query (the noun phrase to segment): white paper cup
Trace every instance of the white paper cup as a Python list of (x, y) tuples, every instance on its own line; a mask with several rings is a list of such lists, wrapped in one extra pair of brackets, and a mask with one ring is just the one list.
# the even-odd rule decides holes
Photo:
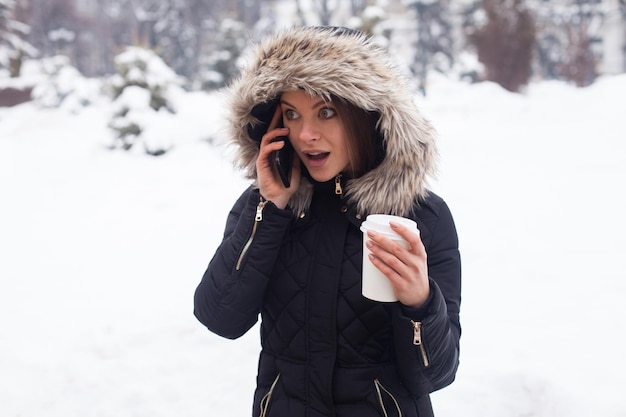
[(410, 219), (391, 215), (377, 214), (372, 215), (368, 215), (366, 219), (362, 224), (360, 229), (363, 233), (363, 255), (362, 278), (362, 295), (371, 300), (383, 302), (391, 302), (398, 301), (393, 291), (390, 281), (381, 271), (372, 264), (368, 256), (369, 250), (366, 245), (368, 239), (367, 234), (367, 230), (372, 230), (389, 238), (397, 242), (404, 247), (408, 249), (408, 243), (398, 234), (391, 229), (389, 222), (392, 221), (403, 225), (419, 234), (416, 222)]

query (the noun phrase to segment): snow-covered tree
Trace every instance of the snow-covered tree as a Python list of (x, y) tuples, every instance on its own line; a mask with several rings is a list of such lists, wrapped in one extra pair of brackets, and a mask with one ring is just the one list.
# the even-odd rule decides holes
[(30, 5), (29, 10), (29, 24), (32, 30), (29, 38), (31, 42), (40, 52), (43, 57), (50, 57), (58, 55), (64, 55), (69, 57), (75, 63), (75, 58), (81, 51), (77, 47), (76, 41), (80, 22), (75, 12), (76, 0), (49, 0), (47, 1), (38, 1), (24, 2)]
[(205, 31), (212, 34), (211, 39), (206, 42), (205, 49), (200, 60), (200, 70), (197, 78), (200, 88), (205, 90), (216, 89), (225, 85), (239, 73), (238, 61), (249, 40), (248, 32), (245, 25), (241, 22), (230, 19), (224, 19), (219, 23), (213, 20), (207, 20), (205, 23)]
[(544, 0), (535, 5), (537, 20), (539, 28), (536, 48), (537, 52), (537, 72), (541, 78), (552, 78), (569, 80), (580, 86), (588, 85), (597, 77), (597, 64), (601, 59), (602, 32), (605, 10), (604, 0), (558, 0), (548, 1)]
[(189, 24), (190, 20), (189, 11), (186, 0), (173, 0), (166, 2), (159, 2), (158, 17), (154, 29), (157, 40), (156, 45), (159, 54), (177, 74), (189, 77), (194, 75), (197, 51), (195, 47), (196, 33), (199, 28)]
[(532, 58), (536, 35), (535, 21), (533, 15), (526, 5), (523, 0), (485, 0), (481, 8), (475, 10), (481, 17), (474, 19), (478, 21), (482, 20), (485, 23), (469, 33), (469, 37), (476, 48), (478, 58), (484, 66), (485, 72), (484, 76), (487, 80), (496, 82), (509, 91), (517, 92), (530, 80), (532, 73)]
[(70, 111), (75, 112), (79, 111), (80, 109), (93, 103), (100, 93), (100, 85), (97, 79), (86, 79), (82, 75), (76, 68), (71, 65), (68, 57), (61, 55), (43, 59), (38, 62), (40, 66), (41, 79), (34, 87), (32, 91), (32, 97), (35, 102), (42, 107), (53, 108), (62, 107)]
[(173, 123), (173, 115), (176, 111), (176, 104), (177, 98), (181, 92), (181, 81), (174, 71), (165, 64), (163, 60), (150, 50), (137, 47), (129, 47), (115, 58), (118, 74), (112, 77), (111, 83), (114, 99), (114, 114), (108, 126), (115, 132), (115, 136), (112, 148), (128, 150), (134, 147), (137, 143), (141, 143), (145, 152), (152, 155), (161, 155), (173, 147), (176, 133), (171, 127)]
[(388, 48), (390, 37), (391, 28), (387, 25), (388, 16), (383, 7), (373, 5), (368, 5), (362, 9), (358, 9), (353, 6), (353, 13), (355, 13), (352, 18), (348, 20), (347, 26), (353, 29), (361, 31), (372, 37), (375, 42), (382, 47)]
[(7, 69), (11, 77), (19, 77), (23, 59), (28, 56), (34, 56), (36, 52), (35, 48), (26, 41), (26, 37), (30, 31), (30, 27), (24, 23), (15, 19), (14, 13), (16, 6), (15, 0), (0, 0), (0, 68)]
[(157, 0), (134, 0), (130, 5), (137, 23), (137, 32), (135, 44), (157, 51), (160, 57), (178, 74), (188, 77), (194, 75), (197, 50), (198, 26), (193, 24), (193, 13), (203, 12), (198, 7), (190, 8), (190, 0), (170, 0), (165, 2)]
[(607, 71), (610, 74), (622, 73), (626, 72), (626, 0), (608, 0), (610, 5), (606, 8), (605, 25), (605, 36), (603, 40), (603, 59), (600, 68)]
[(428, 73), (431, 69), (446, 73), (454, 66), (454, 43), (449, 0), (410, 0), (405, 3), (415, 12), (417, 22), (417, 40), (415, 44), (416, 53), (414, 58), (413, 71), (418, 77), (421, 89), (425, 93)]

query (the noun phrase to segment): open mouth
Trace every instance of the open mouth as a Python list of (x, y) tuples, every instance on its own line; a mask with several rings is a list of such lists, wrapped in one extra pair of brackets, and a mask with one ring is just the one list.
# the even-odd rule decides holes
[(305, 152), (304, 155), (306, 159), (305, 161), (310, 168), (320, 168), (325, 165), (331, 152), (319, 152)]
[(328, 152), (314, 152), (310, 153), (305, 154), (307, 158), (308, 159), (312, 161), (321, 161), (327, 158), (330, 153)]

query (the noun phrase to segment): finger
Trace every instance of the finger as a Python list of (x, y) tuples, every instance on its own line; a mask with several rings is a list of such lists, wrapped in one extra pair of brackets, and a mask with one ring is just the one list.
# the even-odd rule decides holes
[(278, 105), (268, 127), (268, 131), (275, 129), (278, 127), (282, 127), (282, 110), (280, 105)]
[(367, 246), (371, 253), (385, 268), (380, 268), (385, 275), (392, 272), (402, 276), (406, 275), (412, 262), (411, 257), (415, 257), (415, 255), (410, 254), (405, 248), (390, 239), (383, 237), (379, 243), (372, 240), (367, 241)]
[(402, 237), (409, 245), (409, 251), (416, 253), (425, 253), (425, 249), (421, 240), (419, 229), (411, 229), (404, 225), (396, 222), (390, 221), (390, 225), (392, 229)]
[(379, 248), (374, 247), (367, 256), (368, 256), (373, 265), (378, 269), (389, 279), (393, 282), (400, 280), (406, 267), (396, 258), (396, 262), (394, 265), (393, 259), (388, 252), (383, 251)]
[(383, 261), (383, 260), (372, 253), (371, 252), (368, 256), (373, 265), (383, 273), (386, 277), (392, 281), (396, 281), (400, 276), (398, 272)]
[(370, 241), (383, 250), (392, 254), (395, 256), (400, 256), (404, 253), (408, 253), (408, 250), (397, 242), (389, 238), (384, 235), (370, 230), (368, 233), (368, 237)]
[(259, 154), (257, 161), (257, 165), (264, 168), (267, 167), (271, 167), (272, 165), (270, 161), (270, 154), (284, 147), (285, 143), (282, 141), (272, 141), (276, 135), (272, 134), (267, 134), (263, 136), (261, 148)]
[[(280, 136), (287, 136), (289, 132), (289, 128), (279, 127), (268, 131), (262, 138), (261, 143), (261, 148), (268, 145), (272, 143), (283, 143), (283, 141), (276, 141), (275, 139)], [(276, 148), (280, 149), (282, 146)]]

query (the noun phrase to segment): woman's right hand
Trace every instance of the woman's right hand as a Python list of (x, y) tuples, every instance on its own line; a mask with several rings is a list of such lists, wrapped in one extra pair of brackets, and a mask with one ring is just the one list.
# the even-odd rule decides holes
[(300, 160), (294, 151), (290, 187), (286, 188), (283, 184), (276, 168), (273, 155), (286, 144), (283, 140), (276, 141), (276, 138), (282, 136), (288, 136), (289, 128), (279, 127), (282, 116), (282, 111), (279, 104), (271, 121), (267, 132), (262, 138), (260, 146), (260, 151), (256, 163), (257, 179), (260, 193), (263, 198), (272, 202), (280, 209), (285, 209), (291, 196), (298, 189), (300, 182)]

